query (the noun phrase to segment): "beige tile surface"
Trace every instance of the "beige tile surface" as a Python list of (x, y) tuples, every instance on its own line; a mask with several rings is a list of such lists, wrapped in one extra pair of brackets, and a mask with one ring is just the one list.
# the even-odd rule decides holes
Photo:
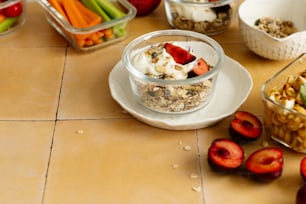
[(43, 196), (50, 149), (52, 142), (54, 122), (4, 122), (0, 121), (0, 181), (1, 179), (0, 188), (0, 203), (7, 204), (5, 203), (24, 204), (40, 204), (42, 200)]
[[(62, 203), (85, 203), (92, 204), (96, 203), (129, 204), (141, 203), (152, 204), (172, 204), (189, 203), (198, 204), (202, 203), (201, 193), (191, 189), (200, 186), (200, 178), (190, 178), (190, 174), (194, 173), (200, 176), (196, 135), (194, 131), (173, 132), (150, 127), (133, 119), (125, 119), (121, 120), (70, 121), (58, 122), (55, 134), (46, 190), (45, 204)], [(191, 151), (183, 150), (185, 146), (191, 146)], [(178, 165), (177, 169), (172, 165)]]
[(1, 95), (0, 100), (0, 119), (13, 120), (53, 120), (56, 118), (56, 114), (64, 65), (64, 48), (37, 48), (33, 49), (25, 48), (0, 48), (1, 61), (0, 76), (0, 91)]
[(109, 72), (121, 58), (121, 53), (124, 48), (123, 45), (115, 45), (90, 53), (78, 53), (71, 49), (68, 50), (68, 55), (66, 59), (65, 72), (63, 79), (63, 85), (60, 98), (61, 98), (59, 106), (58, 118), (61, 119), (81, 119), (79, 118), (88, 119), (108, 118), (123, 117), (129, 117), (122, 109), (112, 98), (109, 89), (108, 80)]
[[(299, 161), (304, 155), (293, 152), (281, 147), (285, 154), (285, 163), (282, 178), (268, 184), (257, 183), (239, 174), (234, 175), (216, 174), (207, 166), (207, 149), (214, 138), (229, 137), (227, 129), (231, 120), (231, 116), (212, 127), (189, 131), (170, 131), (151, 127), (134, 119), (121, 108), (111, 97), (108, 82), (108, 76), (111, 70), (120, 59), (124, 46), (132, 39), (146, 32), (163, 29), (170, 29), (162, 5), (149, 16), (135, 18), (130, 25), (130, 34), (127, 39), (120, 43), (91, 53), (80, 53), (73, 50), (68, 44), (47, 22), (42, 9), (37, 2), (30, 1), (28, 5), (27, 22), (21, 29), (9, 36), (0, 38), (0, 162), (0, 204), (14, 203), (19, 204), (98, 204), (102, 203), (115, 204), (219, 204), (223, 203), (232, 204), (290, 204), (294, 203), (297, 190), (303, 183), (299, 174)], [(250, 111), (262, 118), (262, 106), (260, 90), (261, 83), (289, 62), (283, 61), (279, 62), (262, 59), (249, 51), (243, 42), (236, 22), (226, 33), (211, 37), (222, 45), (226, 54), (241, 63), (250, 73), (253, 78), (254, 86), (246, 102), (238, 109)], [(263, 136), (258, 142), (244, 146), (247, 155), (261, 147), (261, 141), (268, 141), (270, 145), (276, 145)], [(189, 152), (183, 147), (190, 147)]]

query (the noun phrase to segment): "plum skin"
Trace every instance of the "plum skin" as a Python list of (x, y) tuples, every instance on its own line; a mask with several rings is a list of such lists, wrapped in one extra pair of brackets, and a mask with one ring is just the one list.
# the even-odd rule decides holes
[(304, 184), (298, 191), (296, 195), (296, 204), (306, 204), (306, 184)]

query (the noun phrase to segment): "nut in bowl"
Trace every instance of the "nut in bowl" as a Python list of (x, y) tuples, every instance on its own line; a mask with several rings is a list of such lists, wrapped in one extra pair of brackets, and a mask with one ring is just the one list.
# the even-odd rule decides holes
[(122, 60), (125, 67), (129, 73), (129, 79), (132, 90), (139, 102), (147, 108), (158, 113), (176, 114), (192, 112), (197, 110), (208, 104), (213, 94), (218, 74), (222, 66), (224, 55), (222, 47), (215, 41), (205, 35), (195, 32), (183, 30), (162, 30), (146, 34), (139, 37), (130, 42), (124, 50)]
[(7, 33), (11, 33), (24, 24), (26, 17), (26, 8), (25, 1), (23, 0), (5, 0), (7, 1), (2, 0), (1, 2), (0, 0), (0, 36), (3, 36), (9, 34)]
[(189, 30), (201, 33), (208, 35), (213, 35), (221, 33), (225, 31), (229, 27), (235, 16), (238, 4), (235, 0), (165, 0), (165, 7), (168, 23), (173, 27), (177, 29)]
[(128, 31), (128, 22), (136, 16), (136, 10), (128, 1), (124, 0), (67, 0), (63, 1), (53, 0), (39, 0), (40, 5), (44, 8), (46, 16), (48, 21), (53, 27), (60, 34), (78, 51), (93, 51), (123, 40), (127, 37)]
[(304, 22), (305, 16), (304, 8), (306, 7), (306, 2), (298, 0), (289, 1), (285, 0), (245, 0), (240, 6), (238, 10), (239, 28), (247, 47), (256, 54), (264, 58), (272, 60), (287, 60), (296, 58), (301, 54), (306, 51), (306, 23)]
[(306, 153), (306, 55), (302, 54), (264, 83), (261, 90), (264, 104), (264, 125), (268, 135), (274, 140), (296, 151)]

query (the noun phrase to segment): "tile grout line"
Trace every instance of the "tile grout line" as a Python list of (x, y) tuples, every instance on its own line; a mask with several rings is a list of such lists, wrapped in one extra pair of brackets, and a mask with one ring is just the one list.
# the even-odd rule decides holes
[(45, 180), (44, 184), (42, 197), (41, 199), (41, 203), (43, 204), (45, 199), (46, 190), (48, 181), (48, 177), (51, 160), (53, 147), (54, 140), (57, 123), (58, 113), (60, 101), (60, 99), (63, 83), (64, 76), (66, 64), (68, 48), (69, 44), (67, 44), (65, 51), (65, 56), (63, 68), (61, 80), (60, 87), (58, 95), (58, 101), (55, 116), (53, 131), (52, 136), (49, 152), (48, 160), (47, 165), (45, 176)]
[(204, 173), (201, 163), (201, 159), (202, 159), (200, 150), (199, 137), (199, 131), (197, 128), (195, 132), (196, 134), (197, 145), (198, 159), (198, 163), (200, 170), (200, 179), (201, 191), (202, 199), (202, 203), (205, 204), (204, 189), (204, 180), (203, 171)]

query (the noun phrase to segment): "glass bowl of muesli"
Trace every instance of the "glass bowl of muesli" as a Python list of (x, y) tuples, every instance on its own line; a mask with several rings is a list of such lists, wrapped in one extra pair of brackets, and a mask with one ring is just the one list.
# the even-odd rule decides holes
[(222, 33), (228, 29), (234, 19), (236, 15), (238, 4), (237, 0), (165, 0), (164, 3), (168, 22), (173, 28), (193, 31), (201, 33), (208, 35), (214, 35)]
[(306, 55), (302, 54), (287, 65), (264, 83), (261, 89), (264, 107), (264, 125), (268, 135), (274, 140), (296, 151), (306, 153)]
[(306, 51), (306, 32), (305, 13), (306, 1), (294, 0), (290, 1), (286, 0), (246, 0), (240, 4), (238, 11), (239, 28), (245, 43), (250, 50), (259, 56), (272, 60), (289, 60), (297, 57), (301, 54)]
[(135, 39), (128, 44), (123, 52), (122, 61), (129, 74), (129, 79), (132, 90), (140, 103), (150, 110), (161, 113), (174, 114), (189, 113), (202, 108), (209, 103), (213, 95), (218, 74), (222, 66), (224, 58), (224, 52), (221, 46), (215, 41), (209, 37), (196, 32), (183, 30), (172, 29), (151, 32), (143, 35)]

